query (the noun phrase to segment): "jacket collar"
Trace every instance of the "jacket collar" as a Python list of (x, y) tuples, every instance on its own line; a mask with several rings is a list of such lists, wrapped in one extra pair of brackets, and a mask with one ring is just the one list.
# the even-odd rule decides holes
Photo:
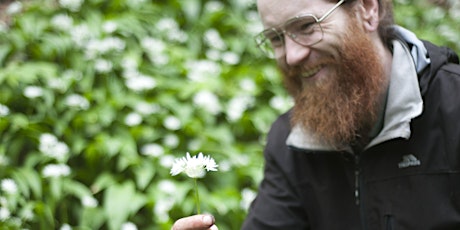
[[(423, 101), (420, 93), (417, 70), (422, 71), (429, 61), (425, 63), (416, 60), (421, 56), (414, 57), (404, 43), (396, 39), (393, 43), (393, 59), (391, 77), (388, 92), (388, 96), (383, 123), (383, 127), (379, 134), (370, 142), (366, 148), (368, 148), (388, 140), (396, 138), (401, 138), (408, 139), (411, 133), (410, 126), (410, 121), (421, 114), (423, 109)], [(327, 145), (323, 142), (316, 140), (310, 132), (295, 124), (285, 143), (291, 147), (307, 150), (325, 151), (338, 150), (332, 146)], [(350, 147), (345, 151), (351, 151)], [(423, 68), (419, 65), (424, 65)]]

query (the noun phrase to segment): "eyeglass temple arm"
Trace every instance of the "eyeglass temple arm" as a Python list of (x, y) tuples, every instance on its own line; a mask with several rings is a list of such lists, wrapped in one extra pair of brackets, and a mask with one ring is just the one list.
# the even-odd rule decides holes
[(336, 9), (346, 0), (340, 0), (334, 7), (327, 12), (319, 19), (317, 20), (320, 22), (322, 21), (327, 17)]

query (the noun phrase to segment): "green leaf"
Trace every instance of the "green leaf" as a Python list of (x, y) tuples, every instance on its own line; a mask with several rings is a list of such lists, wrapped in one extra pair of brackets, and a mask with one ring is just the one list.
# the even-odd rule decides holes
[(146, 200), (144, 196), (136, 192), (133, 182), (129, 181), (122, 184), (117, 184), (109, 187), (104, 194), (104, 210), (109, 221), (109, 229), (116, 230), (114, 229), (119, 229), (122, 224), (127, 221), (128, 217), (132, 215), (140, 209), (146, 202)]

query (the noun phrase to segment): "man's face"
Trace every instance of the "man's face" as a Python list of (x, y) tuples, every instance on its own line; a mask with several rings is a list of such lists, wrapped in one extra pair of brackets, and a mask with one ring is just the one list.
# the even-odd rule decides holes
[[(309, 47), (300, 46), (286, 37), (285, 55), (278, 59), (278, 63), (281, 70), (286, 87), (295, 100), (295, 106), (293, 110), (292, 120), (293, 124), (299, 124), (316, 135), (319, 140), (340, 148), (354, 142), (358, 136), (366, 136), (376, 122), (381, 100), (386, 88), (382, 64), (370, 35), (363, 28), (353, 14), (349, 14), (340, 8), (321, 24), (324, 32), (323, 40), (319, 43)], [(295, 10), (303, 7), (292, 8), (290, 4), (283, 8), (269, 0), (259, 0), (259, 7), (262, 19), (265, 23), (274, 24), (274, 16), (265, 16), (268, 12), (272, 14), (283, 15), (290, 17), (303, 13)], [(320, 0), (311, 0), (309, 5), (315, 15), (319, 16), (330, 8), (331, 4)], [(281, 9), (295, 14), (290, 16), (282, 13), (276, 14)], [(271, 2), (262, 7), (261, 2)], [(306, 2), (301, 0), (299, 4)]]

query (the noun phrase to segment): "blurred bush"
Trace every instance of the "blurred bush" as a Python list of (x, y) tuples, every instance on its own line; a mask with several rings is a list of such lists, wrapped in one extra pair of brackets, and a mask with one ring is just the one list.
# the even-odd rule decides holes
[[(12, 1), (2, 9), (0, 29), (0, 229), (169, 229), (175, 219), (194, 213), (193, 182), (184, 177), (172, 178), (168, 172), (175, 158), (184, 156), (187, 151), (194, 155), (200, 152), (211, 155), (219, 165), (219, 171), (208, 175), (199, 185), (203, 211), (213, 213), (218, 221), (220, 229), (239, 229), (261, 179), (263, 163), (262, 152), (266, 133), (272, 121), (291, 106), (292, 102), (285, 92), (273, 61), (265, 59), (255, 47), (252, 38), (261, 28), (254, 1), (248, 0), (207, 1), (203, 0), (160, 0), (156, 1), (138, 0), (31, 0), (27, 1)], [(426, 2), (398, 0), (396, 17), (399, 23), (413, 30), (422, 37), (459, 50), (459, 8), (426, 7)]]

